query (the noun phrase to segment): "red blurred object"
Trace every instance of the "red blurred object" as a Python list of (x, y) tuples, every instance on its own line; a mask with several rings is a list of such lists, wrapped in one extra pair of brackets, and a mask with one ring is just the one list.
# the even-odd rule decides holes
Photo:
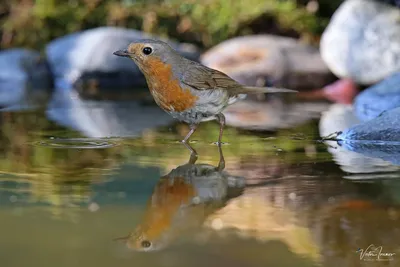
[(328, 85), (321, 89), (317, 89), (309, 92), (301, 92), (297, 95), (300, 99), (311, 100), (321, 100), (325, 99), (336, 103), (347, 104), (351, 104), (356, 96), (359, 92), (357, 85), (350, 79), (342, 79)]
[(363, 200), (349, 200), (339, 204), (337, 207), (339, 209), (368, 209), (376, 207), (371, 201)]

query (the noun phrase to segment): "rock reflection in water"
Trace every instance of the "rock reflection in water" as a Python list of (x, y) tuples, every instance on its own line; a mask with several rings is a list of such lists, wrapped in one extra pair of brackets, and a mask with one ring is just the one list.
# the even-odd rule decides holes
[(226, 109), (224, 113), (226, 117), (227, 125), (239, 128), (261, 131), (275, 131), (281, 129), (289, 129), (319, 118), (321, 113), (326, 110), (329, 106), (328, 104), (315, 102), (316, 103), (308, 102), (304, 103), (296, 102), (291, 103), (278, 96), (270, 96), (264, 101), (257, 101), (249, 99), (238, 102)]
[(115, 137), (129, 137), (138, 136), (147, 129), (168, 125), (172, 122), (172, 118), (156, 106), (148, 106), (142, 105), (136, 100), (122, 101), (102, 100), (102, 101), (87, 99), (83, 99), (75, 90), (68, 88), (61, 88), (56, 90), (52, 99), (48, 106), (47, 114), (49, 118), (59, 124), (79, 131), (86, 136), (92, 138)]
[[(285, 172), (272, 178), (268, 178), (271, 182), (256, 186), (247, 186), (242, 195), (232, 200), (224, 207), (220, 209), (207, 218), (204, 226), (215, 230), (223, 236), (232, 229), (240, 237), (266, 242), (274, 240), (279, 240), (288, 245), (291, 250), (297, 254), (320, 263), (324, 266), (364, 266), (356, 251), (359, 247), (365, 249), (371, 244), (382, 245), (385, 252), (393, 252), (399, 255), (400, 249), (398, 242), (400, 235), (400, 210), (396, 193), (400, 180), (390, 180), (380, 183), (357, 183), (340, 179), (338, 175), (327, 175), (323, 178), (318, 175), (316, 170), (309, 171), (314, 168), (312, 163), (303, 163), (298, 166), (287, 166)], [(270, 177), (269, 169), (265, 167), (265, 162), (259, 160), (257, 165), (255, 161), (241, 166), (240, 174), (245, 175), (250, 172), (256, 172), (258, 177)], [(398, 266), (399, 260), (396, 256), (387, 266)], [(215, 221), (219, 221), (219, 228), (214, 227)], [(383, 266), (378, 262), (374, 261), (375, 266)]]
[(396, 143), (392, 142), (376, 141), (356, 141), (344, 140), (342, 141), (338, 141), (338, 144), (344, 148), (350, 151), (354, 151), (355, 152), (369, 157), (381, 159), (391, 163), (395, 165), (400, 165), (400, 142)]
[(180, 236), (187, 234), (194, 236), (202, 227), (204, 222), (208, 216), (225, 205), (227, 201), (240, 195), (245, 185), (245, 179), (242, 177), (232, 176), (224, 171), (225, 165), (223, 161), (222, 149), (219, 146), (220, 160), (218, 167), (207, 164), (195, 164), (197, 157), (191, 156), (189, 162), (174, 169), (166, 175), (161, 177), (155, 188), (146, 208), (144, 216), (141, 222), (132, 233), (126, 237), (118, 238), (124, 240), (129, 248), (139, 251), (151, 251), (163, 249), (175, 241), (178, 241)]

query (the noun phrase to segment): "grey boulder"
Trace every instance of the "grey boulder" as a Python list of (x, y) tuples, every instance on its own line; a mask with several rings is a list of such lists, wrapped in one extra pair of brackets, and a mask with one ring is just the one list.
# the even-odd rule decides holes
[(0, 51), (0, 106), (3, 108), (13, 108), (17, 107), (26, 108), (36, 104), (43, 104), (42, 100), (47, 97), (52, 87), (52, 77), (46, 60), (37, 52), (32, 50), (16, 48)]
[[(46, 53), (55, 77), (55, 87), (66, 87), (75, 88), (84, 95), (87, 88), (95, 87), (96, 90), (124, 90), (137, 86), (146, 86), (145, 80), (138, 68), (131, 60), (113, 55), (114, 51), (126, 48), (130, 42), (138, 39), (149, 38), (158, 38), (153, 36), (147, 35), (139, 31), (115, 27), (100, 27), (67, 35), (59, 38), (49, 43), (46, 48)], [(184, 56), (194, 60), (198, 59), (199, 55), (198, 51), (194, 46), (187, 44), (180, 44), (166, 40), (169, 44)]]
[(207, 66), (224, 72), (236, 80), (244, 84), (252, 86), (277, 86), (300, 90), (308, 90), (317, 88), (321, 88), (335, 80), (334, 76), (323, 61), (320, 55), (318, 48), (304, 44), (293, 38), (284, 37), (269, 35), (249, 35), (230, 39), (221, 43), (205, 52), (201, 58), (201, 62)]
[(321, 38), (320, 47), (321, 54), (323, 59), (334, 74), (340, 77), (350, 78), (360, 84), (373, 84), (383, 79), (393, 73), (400, 70), (400, 9), (396, 7), (383, 3), (371, 0), (348, 0), (343, 2), (333, 15), (329, 24), (325, 30)]

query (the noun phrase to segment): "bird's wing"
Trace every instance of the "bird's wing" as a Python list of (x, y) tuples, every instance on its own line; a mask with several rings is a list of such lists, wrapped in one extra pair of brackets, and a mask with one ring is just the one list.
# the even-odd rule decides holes
[(198, 90), (206, 90), (219, 88), (222, 89), (227, 89), (227, 90), (236, 88), (240, 88), (243, 86), (231, 78), (227, 75), (221, 72), (214, 69), (209, 68), (203, 65), (193, 62), (185, 71), (182, 76), (181, 82), (185, 84), (190, 86)]
[(245, 86), (237, 82), (227, 75), (221, 72), (214, 69), (209, 68), (196, 62), (191, 62), (188, 67), (183, 74), (181, 78), (182, 83), (190, 86), (195, 89), (199, 90), (222, 89), (226, 89), (230, 95), (245, 94), (275, 93), (295, 93), (298, 91), (284, 88), (265, 87), (261, 87)]

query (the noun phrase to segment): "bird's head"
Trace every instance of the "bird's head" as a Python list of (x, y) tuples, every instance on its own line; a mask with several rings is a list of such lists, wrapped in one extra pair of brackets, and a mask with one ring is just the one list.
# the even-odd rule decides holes
[(172, 58), (177, 56), (177, 52), (168, 44), (162, 41), (150, 39), (144, 39), (140, 40), (137, 40), (129, 44), (127, 48), (123, 50), (119, 50), (112, 53), (117, 56), (131, 58), (136, 64), (143, 72), (147, 72), (156, 62), (171, 63), (167, 62)]

